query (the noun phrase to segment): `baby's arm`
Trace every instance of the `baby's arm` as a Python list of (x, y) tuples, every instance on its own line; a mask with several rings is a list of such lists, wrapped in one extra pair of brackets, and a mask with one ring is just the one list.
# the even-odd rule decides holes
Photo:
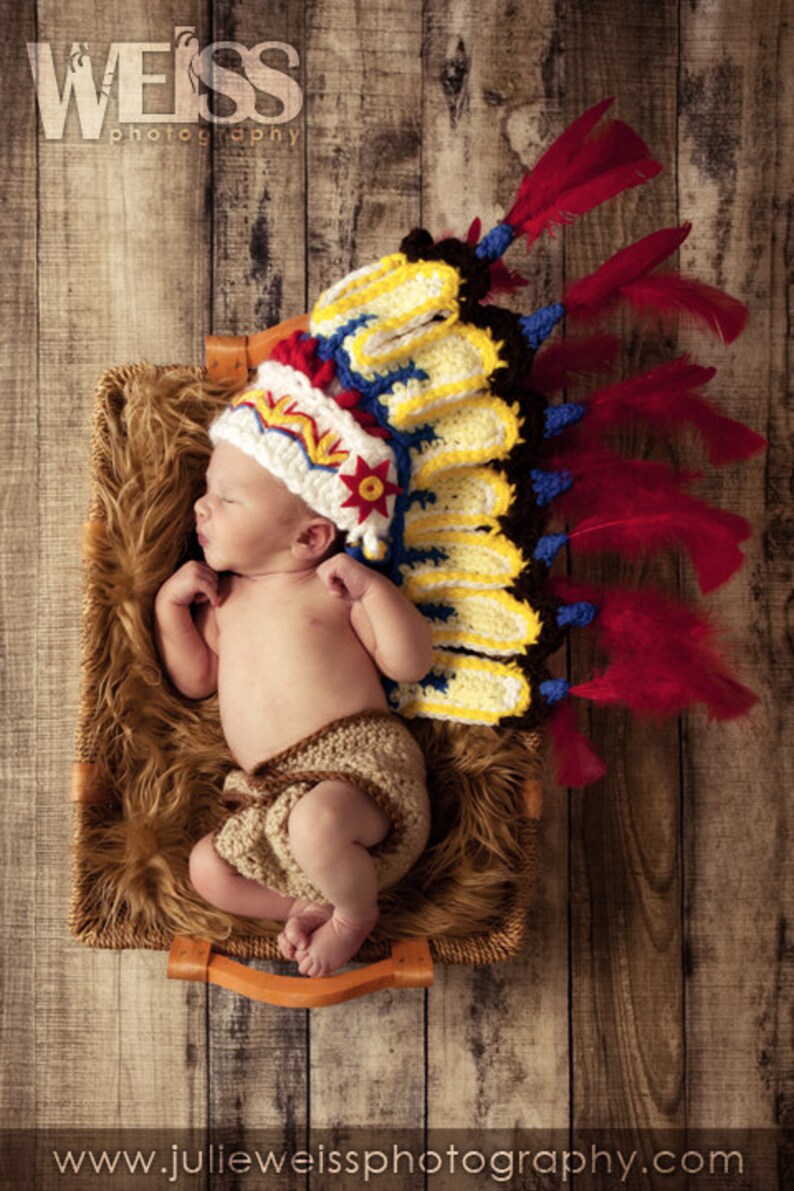
[(329, 558), (317, 568), (317, 573), (333, 595), (350, 598), (351, 602), (351, 622), (356, 633), (382, 673), (397, 681), (417, 681), (427, 674), (431, 666), (431, 636), (429, 623), (414, 605), (386, 578), (341, 552)]
[(191, 614), (191, 604), (200, 604), (199, 612), (202, 622), (214, 618), (214, 608), (218, 602), (218, 582), (216, 573), (204, 563), (192, 561), (185, 564), (168, 579), (158, 591), (154, 607), (154, 632), (156, 645), (164, 666), (171, 680), (180, 692), (192, 699), (205, 698), (217, 689), (217, 655), (209, 646)]

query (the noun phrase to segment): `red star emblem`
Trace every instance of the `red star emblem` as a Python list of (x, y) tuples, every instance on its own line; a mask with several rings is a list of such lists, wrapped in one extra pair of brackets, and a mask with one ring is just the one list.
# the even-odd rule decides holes
[(359, 524), (366, 520), (373, 509), (384, 516), (388, 516), (387, 503), (387, 496), (401, 492), (402, 488), (387, 479), (389, 460), (385, 460), (373, 469), (359, 456), (356, 459), (356, 473), (352, 476), (341, 475), (341, 479), (349, 489), (351, 494), (343, 503), (341, 507), (353, 507), (359, 510)]

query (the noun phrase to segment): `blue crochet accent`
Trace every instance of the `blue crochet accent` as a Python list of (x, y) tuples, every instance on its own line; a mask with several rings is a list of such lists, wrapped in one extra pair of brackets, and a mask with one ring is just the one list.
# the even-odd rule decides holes
[(375, 314), (364, 313), (342, 325), (330, 337), (323, 337), (318, 340), (317, 353), (322, 360), (336, 359), (336, 353), (340, 349), (345, 338), (359, 327), (375, 319)]
[(449, 681), (445, 676), (437, 674), (430, 670), (427, 676), (420, 681), (420, 685), (424, 691), (429, 688), (444, 692), (448, 689)]
[(557, 496), (571, 488), (573, 481), (571, 473), (566, 469), (559, 471), (546, 471), (539, 469), (532, 469), (530, 473), (533, 488), (539, 506), (544, 507), (553, 501)]
[(554, 561), (560, 549), (567, 543), (568, 537), (567, 533), (555, 533), (542, 536), (538, 541), (533, 554), (533, 558), (537, 561), (543, 562), (550, 567)]
[(570, 683), (564, 679), (560, 678), (543, 681), (538, 688), (542, 696), (548, 704), (553, 705), (567, 697), (570, 687)]
[(438, 435), (429, 423), (418, 427), (405, 436), (409, 446), (413, 449), (421, 451), (421, 448), (426, 444), (432, 443), (438, 439)]
[[(389, 575), (396, 586), (401, 586), (404, 580), (401, 566), (408, 560), (404, 541), (405, 515), (408, 505), (411, 470), (411, 461), (409, 451), (409, 439), (407, 435), (392, 429), (391, 446), (394, 451), (397, 469), (397, 481), (403, 491), (396, 495), (390, 535), (391, 550)], [(378, 399), (372, 402), (373, 410), (380, 424), (386, 424), (386, 412)]]
[(591, 624), (598, 612), (597, 606), (587, 601), (582, 601), (567, 605), (562, 605), (557, 609), (556, 620), (559, 627), (586, 627)]
[(369, 381), (351, 367), (348, 353), (340, 346), (334, 356), (338, 378), (344, 387), (356, 390), (362, 394), (362, 404), (366, 405), (366, 399), (373, 400), (390, 391), (396, 383), (404, 383), (411, 379), (424, 380), (428, 379), (428, 374), (421, 369), (412, 361), (398, 368), (384, 374), (377, 374)]
[(565, 315), (565, 308), (562, 304), (558, 303), (541, 308), (530, 315), (522, 317), (519, 321), (519, 326), (524, 337), (533, 349), (537, 349), (544, 341)]
[(357, 561), (367, 564), (370, 561), (365, 558), (362, 547), (360, 545), (354, 546), (348, 546), (350, 545), (344, 547), (344, 552)]
[(416, 605), (420, 612), (428, 619), (445, 622), (455, 615), (455, 609), (451, 606), (426, 602), (421, 602)]
[(388, 575), (398, 587), (405, 581), (401, 567), (417, 558), (404, 548), (404, 532), (405, 514), (410, 502), (409, 491), (412, 468), (409, 450), (420, 449), (423, 444), (434, 441), (438, 436), (429, 424), (422, 425), (409, 432), (400, 432), (389, 422), (389, 411), (382, 398), (396, 383), (404, 383), (411, 379), (426, 380), (428, 375), (412, 361), (388, 373), (367, 380), (352, 368), (348, 354), (344, 347), (344, 339), (359, 326), (369, 321), (374, 315), (363, 315), (339, 328), (332, 337), (322, 343), (321, 358), (332, 358), (336, 366), (338, 379), (343, 386), (357, 390), (361, 395), (361, 407), (374, 415), (379, 426), (388, 430), (390, 445), (394, 451), (397, 470), (397, 482), (403, 491), (396, 495), (390, 535), (390, 549), (388, 563)]
[(407, 503), (409, 507), (416, 504), (420, 504), (423, 510), (426, 508), (427, 504), (434, 504), (437, 500), (437, 494), (431, 490), (425, 489), (418, 489), (409, 495)]
[(495, 262), (506, 252), (515, 238), (515, 231), (508, 223), (500, 223), (490, 230), (480, 241), (476, 247), (475, 251), (477, 258)]
[(364, 386), (363, 391), (374, 396), (379, 396), (383, 393), (391, 391), (394, 385), (398, 383), (405, 383), (412, 379), (424, 381), (429, 379), (429, 375), (411, 360), (405, 365), (381, 376), (375, 377), (372, 382), (361, 382)]
[(448, 553), (439, 547), (425, 548), (404, 548), (402, 552), (401, 561), (408, 565), (427, 562), (437, 565), (448, 558)]
[[(398, 368), (384, 374), (378, 373), (371, 379), (366, 378), (352, 368), (349, 355), (344, 346), (344, 340), (358, 328), (372, 321), (376, 316), (371, 313), (364, 313), (342, 325), (329, 337), (320, 339), (317, 351), (322, 360), (333, 359), (339, 381), (346, 388), (356, 390), (371, 401), (390, 391), (395, 384), (415, 379), (420, 381), (429, 379), (427, 373), (411, 361)], [(368, 408), (366, 400), (361, 403)], [(382, 424), (388, 426), (385, 418)]]
[(544, 438), (550, 438), (561, 432), (569, 426), (578, 423), (584, 416), (586, 408), (583, 404), (573, 402), (565, 404), (547, 407), (544, 414), (545, 423)]
[[(396, 495), (390, 535), (390, 548), (388, 560), (388, 575), (398, 587), (405, 581), (400, 567), (406, 560), (403, 542), (405, 512), (408, 505), (408, 492), (411, 474), (411, 462), (409, 452), (413, 437), (397, 430), (389, 421), (388, 410), (380, 398), (395, 384), (412, 378), (425, 379), (427, 375), (411, 361), (404, 366), (384, 375), (378, 375), (369, 382), (351, 368), (349, 356), (343, 345), (346, 337), (358, 327), (370, 321), (375, 315), (365, 314), (348, 322), (327, 339), (319, 341), (318, 354), (324, 359), (333, 359), (339, 381), (344, 387), (354, 389), (361, 394), (361, 407), (373, 415), (378, 425), (388, 431), (389, 444), (394, 452), (397, 471), (397, 482), (403, 491)], [(358, 548), (349, 552), (355, 558), (367, 562)], [(435, 437), (434, 433), (427, 427), (426, 439)]]

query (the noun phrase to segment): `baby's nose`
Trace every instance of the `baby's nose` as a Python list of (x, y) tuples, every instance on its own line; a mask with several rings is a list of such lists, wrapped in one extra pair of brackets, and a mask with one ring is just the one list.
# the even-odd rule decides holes
[(207, 514), (206, 494), (197, 499), (194, 505), (194, 512), (197, 520), (205, 518)]

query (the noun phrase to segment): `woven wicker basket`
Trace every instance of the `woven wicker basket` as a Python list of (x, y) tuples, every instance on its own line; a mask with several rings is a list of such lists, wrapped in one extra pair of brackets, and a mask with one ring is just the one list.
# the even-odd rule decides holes
[[(73, 878), (70, 929), (78, 939), (94, 947), (172, 949), (171, 975), (225, 984), (258, 999), (298, 1005), (324, 1004), (390, 984), (429, 984), (433, 959), (443, 963), (483, 964), (509, 958), (521, 947), (532, 889), (540, 808), (538, 735), (426, 721), (408, 723), (425, 749), (434, 821), (428, 854), (382, 902), (380, 926), (357, 958), (375, 962), (373, 977), (357, 974), (312, 981), (254, 972), (222, 957), (277, 959), (274, 927), (209, 912), (192, 891), (186, 876), (189, 849), (217, 813), (215, 795), (231, 762), (221, 735), (215, 698), (198, 705), (181, 698), (162, 675), (151, 640), (151, 608), (158, 586), (191, 551), (192, 506), (207, 460), (206, 426), (229, 393), (205, 368), (129, 365), (107, 371), (98, 381), (92, 441), (92, 484), (84, 547), (82, 691), (71, 793), (74, 804)], [(255, 339), (224, 342), (239, 370), (259, 359)]]

